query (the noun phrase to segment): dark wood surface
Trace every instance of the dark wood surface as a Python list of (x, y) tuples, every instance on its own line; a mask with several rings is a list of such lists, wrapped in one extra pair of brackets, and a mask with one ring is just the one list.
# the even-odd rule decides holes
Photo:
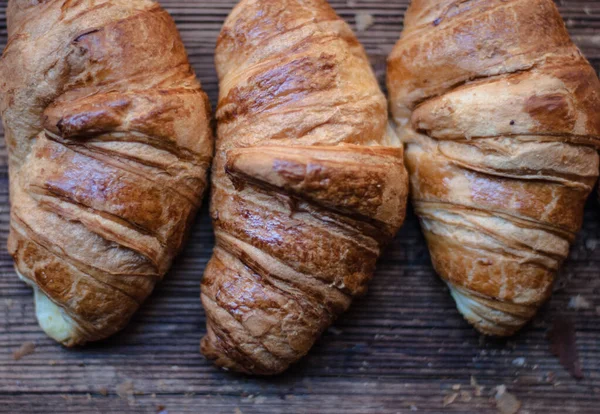
[[(215, 369), (199, 354), (198, 345), (206, 326), (199, 298), (200, 279), (214, 242), (206, 208), (200, 213), (186, 249), (164, 281), (124, 331), (109, 340), (80, 349), (66, 350), (46, 337), (36, 323), (31, 291), (17, 279), (5, 247), (8, 228), (8, 182), (3, 139), (0, 150), (0, 366), (0, 412), (108, 412), (283, 413), (374, 413), (425, 412), (497, 412), (492, 389), (502, 384), (523, 403), (522, 413), (600, 412), (600, 209), (595, 194), (587, 205), (584, 227), (561, 274), (555, 294), (533, 322), (514, 338), (499, 340), (482, 339), (459, 315), (451, 298), (432, 270), (426, 247), (412, 211), (404, 227), (382, 259), (368, 295), (362, 299), (324, 335), (306, 358), (284, 375), (266, 379), (244, 377)], [(213, 48), (217, 34), (234, 1), (166, 0), (161, 2), (176, 19), (197, 73), (214, 105), (217, 94), (217, 82), (213, 64)], [(375, 23), (359, 34), (381, 81), (385, 76), (385, 58), (399, 35), (408, 0), (335, 0), (331, 3), (341, 16), (354, 25), (356, 12), (372, 13)], [(557, 1), (574, 39), (598, 70), (600, 66), (600, 0)], [(566, 316), (573, 319), (585, 380), (573, 380), (550, 352), (546, 334), (554, 318)], [(12, 352), (26, 342), (35, 342), (35, 352), (15, 362)], [(6, 44), (5, 0), (0, 0), (0, 49)], [(567, 303), (578, 294), (591, 303), (590, 309), (571, 309)], [(484, 388), (478, 397), (470, 384), (472, 375)], [(130, 383), (135, 393), (131, 398), (120, 396)], [(466, 391), (445, 408), (453, 394)]]

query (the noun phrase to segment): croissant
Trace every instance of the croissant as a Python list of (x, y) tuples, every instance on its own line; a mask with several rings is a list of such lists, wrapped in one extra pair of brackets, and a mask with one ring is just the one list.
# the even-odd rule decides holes
[(70, 347), (108, 337), (122, 328), (164, 275), (179, 250), (207, 183), (206, 173), (212, 154), (208, 99), (196, 79), (173, 21), (155, 2), (143, 0), (46, 1), (10, 0), (7, 11), (9, 40), (0, 63), (0, 109), (4, 124), (9, 155), (11, 218), (8, 248), (14, 259), (17, 275), (34, 288), (37, 318), (43, 330), (58, 342)]
[(217, 111), (218, 135), (212, 178), (211, 211), (217, 242), (204, 274), (201, 297), (207, 318), (207, 333), (201, 343), (201, 352), (219, 366), (244, 373), (266, 375), (279, 373), (306, 354), (320, 334), (350, 305), (352, 298), (364, 293), (382, 248), (396, 233), (404, 219), (408, 185), (401, 143), (388, 126), (386, 100), (379, 88), (364, 51), (351, 30), (324, 0), (241, 0), (228, 17), (218, 39), (215, 60), (220, 83), (220, 97)]
[(531, 319), (543, 302), (549, 298), (555, 276), (581, 226), (584, 204), (596, 181), (599, 169), (597, 149), (600, 145), (600, 84), (594, 70), (571, 41), (557, 9), (552, 0), (482, 0), (476, 1), (414, 0), (406, 14), (404, 32), (388, 58), (388, 85), (391, 109), (402, 141), (407, 144), (405, 157), (410, 179), (413, 205), (420, 219), (436, 271), (447, 284), (460, 312), (482, 333), (501, 336), (513, 334)]

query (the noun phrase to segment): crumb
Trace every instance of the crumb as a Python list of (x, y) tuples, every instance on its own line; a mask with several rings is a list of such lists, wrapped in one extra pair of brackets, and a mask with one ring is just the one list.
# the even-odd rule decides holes
[(461, 385), (459, 384), (455, 384), (453, 385), (452, 386), (452, 390), (457, 391), (461, 389)]
[(516, 366), (521, 367), (525, 366), (526, 362), (526, 359), (523, 357), (518, 357), (520, 358), (516, 358), (512, 361), (512, 365)]
[(132, 382), (130, 381), (125, 381), (117, 386), (116, 388), (116, 392), (118, 396), (124, 399), (128, 399), (128, 398), (133, 396), (134, 392), (134, 386)]
[(88, 401), (92, 401), (92, 397), (90, 393), (88, 393), (87, 392), (86, 397)]
[(57, 365), (57, 361), (53, 360), (51, 360), (47, 363), (51, 366), (55, 366)]
[(457, 393), (451, 393), (453, 394), (446, 395), (443, 399), (443, 407), (446, 407), (450, 405), (455, 401), (459, 394)]
[(103, 396), (108, 396), (108, 392), (107, 388), (103, 387), (102, 387), (98, 389), (98, 393), (102, 395)]
[(591, 307), (591, 303), (582, 296), (580, 295), (576, 295), (578, 296), (571, 297), (571, 298), (568, 304), (568, 308), (573, 309), (579, 310), (582, 309), (590, 309)]
[(337, 336), (342, 334), (343, 332), (344, 331), (340, 329), (332, 326), (328, 329), (328, 332), (332, 333), (332, 334)]
[(587, 249), (592, 251), (596, 249), (598, 240), (594, 239), (588, 239), (585, 241), (585, 245)]
[(156, 399), (156, 393), (152, 393), (151, 396), (151, 398)]
[(463, 390), (461, 391), (460, 392), (460, 398), (462, 402), (470, 402), (472, 399), (472, 394), (468, 391)]
[(35, 352), (35, 344), (32, 342), (24, 342), (18, 349), (13, 352), (13, 359), (15, 360), (19, 360), (22, 358)]
[(238, 407), (237, 406), (234, 410), (234, 414), (243, 414), (242, 410)]
[(519, 410), (521, 406), (521, 402), (512, 394), (506, 391), (506, 385), (501, 385), (496, 387), (496, 395), (495, 393), (496, 406), (498, 410), (501, 414), (516, 414)]
[(473, 376), (471, 376), (470, 385), (473, 387), (475, 396), (480, 397), (485, 387), (479, 385), (477, 382), (476, 378)]
[(374, 19), (373, 15), (370, 14), (365, 12), (359, 12), (355, 13), (356, 27), (359, 32), (363, 32), (374, 24)]

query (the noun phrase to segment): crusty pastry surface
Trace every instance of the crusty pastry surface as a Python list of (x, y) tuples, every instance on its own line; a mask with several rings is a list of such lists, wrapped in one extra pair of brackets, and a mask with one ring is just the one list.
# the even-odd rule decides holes
[(164, 275), (181, 246), (207, 183), (206, 173), (212, 154), (212, 139), (209, 124), (209, 103), (188, 62), (186, 52), (171, 17), (154, 2), (142, 0), (10, 0), (7, 9), (9, 40), (0, 63), (0, 106), (9, 154), (11, 221), (8, 245), (19, 276), (34, 288), (38, 322), (50, 336), (68, 347), (108, 337), (122, 328)]
[(382, 248), (396, 233), (404, 219), (408, 183), (401, 144), (388, 124), (386, 100), (379, 88), (363, 49), (347, 24), (341, 20), (324, 0), (242, 0), (227, 19), (218, 40), (215, 59), (220, 82), (220, 98), (217, 112), (218, 138), (212, 180), (211, 210), (217, 241), (213, 256), (206, 269), (202, 286), (202, 300), (207, 316), (207, 334), (202, 341), (201, 351), (221, 367), (252, 374), (277, 374), (306, 354), (320, 334), (349, 306), (352, 298), (365, 292)]
[(551, 0), (414, 0), (406, 14), (404, 31), (388, 59), (388, 85), (391, 109), (401, 138), (407, 145), (405, 158), (410, 177), (413, 206), (420, 218), (435, 269), (448, 285), (460, 311), (482, 333), (494, 335), (511, 335), (528, 322), (551, 293), (553, 280), (582, 222), (584, 204), (597, 179), (599, 165), (597, 151), (600, 141), (600, 85), (596, 73), (570, 39), (557, 8)]

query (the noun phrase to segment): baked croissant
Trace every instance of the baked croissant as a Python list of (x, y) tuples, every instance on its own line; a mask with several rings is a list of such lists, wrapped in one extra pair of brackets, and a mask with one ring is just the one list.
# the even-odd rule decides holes
[(600, 144), (600, 84), (594, 70), (571, 41), (557, 9), (552, 0), (482, 0), (476, 1), (414, 0), (406, 15), (404, 32), (388, 59), (388, 85), (393, 115), (401, 138), (407, 144), (405, 157), (410, 178), (413, 204), (427, 240), (435, 269), (448, 285), (460, 311), (482, 334), (511, 335), (528, 322), (551, 293), (553, 280), (582, 222), (584, 204), (597, 179), (599, 164), (596, 150)]
[(207, 183), (206, 173), (212, 153), (212, 142), (209, 120), (209, 103), (188, 62), (186, 52), (171, 17), (154, 2), (142, 0), (35, 1), (11, 0), (7, 6), (9, 41), (0, 63), (0, 108), (4, 124), (9, 155), (11, 222), (8, 246), (19, 276), (34, 288), (37, 318), (44, 331), (58, 342), (70, 346), (105, 338), (121, 329), (167, 271), (173, 258), (179, 250)]
[(350, 305), (352, 298), (364, 293), (382, 248), (396, 233), (404, 219), (408, 180), (403, 164), (403, 149), (393, 130), (388, 129), (386, 101), (380, 90), (363, 49), (350, 29), (324, 0), (242, 0), (226, 20), (216, 46), (216, 64), (220, 82), (217, 148), (213, 167), (211, 211), (217, 240), (213, 255), (205, 271), (201, 295), (207, 318), (207, 335), (202, 339), (201, 349), (205, 356), (221, 367), (246, 373), (265, 375), (279, 373), (306, 354), (320, 334)]

